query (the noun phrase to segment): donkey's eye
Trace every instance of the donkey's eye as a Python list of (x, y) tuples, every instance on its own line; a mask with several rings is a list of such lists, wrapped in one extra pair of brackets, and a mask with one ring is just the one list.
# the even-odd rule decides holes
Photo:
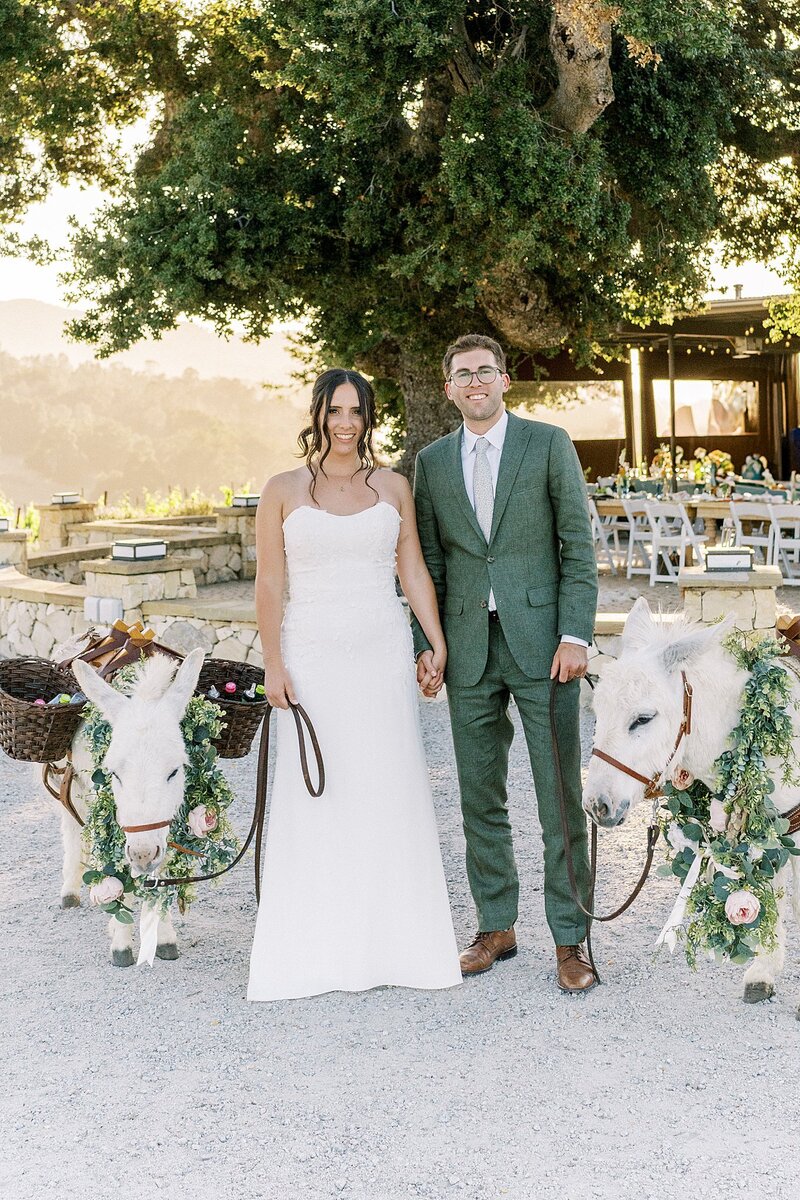
[(171, 781), (178, 773), (179, 769), (177, 766), (169, 775), (167, 778), (167, 781)]
[(634, 732), (635, 730), (644, 726), (651, 722), (654, 718), (655, 714), (641, 714), (633, 720), (633, 721), (629, 726), (629, 732)]

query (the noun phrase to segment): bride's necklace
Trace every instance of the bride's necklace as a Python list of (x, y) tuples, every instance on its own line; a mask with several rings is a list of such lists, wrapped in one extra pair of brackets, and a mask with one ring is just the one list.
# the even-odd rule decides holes
[(320, 471), (322, 478), (333, 487), (336, 487), (340, 493), (344, 493), (348, 483), (352, 484), (352, 480), (361, 468), (357, 467), (355, 472), (351, 474), (334, 475), (330, 475), (324, 472)]

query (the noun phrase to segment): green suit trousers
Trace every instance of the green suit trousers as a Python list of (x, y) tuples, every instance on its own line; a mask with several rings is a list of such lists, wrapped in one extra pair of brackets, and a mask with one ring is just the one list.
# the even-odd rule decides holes
[[(571, 896), (565, 861), (565, 850), (557, 796), (549, 717), (550, 680), (526, 677), (514, 661), (499, 623), (489, 623), (489, 654), (483, 676), (475, 686), (460, 687), (448, 682), (448, 697), (461, 795), (463, 823), (467, 846), (467, 873), (482, 932), (509, 928), (517, 919), (519, 886), (507, 805), (507, 768), (514, 727), (508, 713), (510, 696), (516, 701), (525, 735), (533, 776), (544, 845), (544, 893), (546, 917), (556, 945), (575, 945), (586, 937), (586, 920)], [(580, 895), (588, 898), (589, 871), (586, 824), (581, 804), (580, 780), (579, 683), (558, 685), (556, 714), (571, 836), (570, 841)]]

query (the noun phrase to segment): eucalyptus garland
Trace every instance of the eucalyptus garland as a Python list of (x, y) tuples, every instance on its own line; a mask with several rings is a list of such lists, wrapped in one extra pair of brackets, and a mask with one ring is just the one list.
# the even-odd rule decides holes
[(658, 871), (661, 875), (675, 874), (684, 884), (691, 871), (697, 876), (687, 898), (685, 923), (676, 927), (677, 936), (683, 936), (686, 959), (694, 967), (699, 953), (738, 964), (748, 963), (758, 951), (773, 951), (777, 941), (777, 901), (783, 893), (774, 891), (775, 877), (792, 855), (800, 854), (788, 832), (789, 821), (780, 816), (772, 800), (775, 784), (765, 759), (772, 758), (781, 761), (783, 785), (799, 782), (793, 740), (791, 675), (779, 662), (785, 651), (771, 638), (753, 640), (735, 632), (724, 644), (741, 668), (749, 672), (738, 723), (729, 736), (728, 746), (715, 762), (716, 782), (713, 790), (678, 769), (664, 788), (667, 812), (661, 824), (668, 848), (668, 863)]
[[(180, 724), (188, 759), (183, 800), (168, 831), (168, 840), (179, 848), (169, 846), (162, 871), (165, 876), (186, 878), (221, 870), (232, 862), (240, 848), (226, 815), (234, 796), (218, 764), (216, 751), (210, 740), (221, 733), (223, 717), (221, 708), (209, 700), (194, 695), (190, 701)], [(184, 884), (163, 888), (144, 888), (142, 876), (133, 879), (124, 856), (125, 836), (117, 822), (111, 778), (102, 766), (111, 740), (112, 728), (94, 704), (86, 707), (83, 731), (93, 760), (93, 795), (89, 803), (84, 835), (89, 867), (82, 879), (91, 887), (94, 902), (122, 922), (132, 923), (131, 904), (135, 897), (166, 912), (174, 900), (182, 913), (195, 897), (194, 885)], [(120, 691), (129, 692), (141, 667), (135, 663), (117, 672), (111, 684)]]

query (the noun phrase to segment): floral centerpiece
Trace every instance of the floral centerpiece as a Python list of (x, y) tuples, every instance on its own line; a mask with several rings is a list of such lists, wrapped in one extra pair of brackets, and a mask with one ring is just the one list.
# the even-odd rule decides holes
[(703, 484), (707, 489), (712, 489), (722, 482), (724, 476), (733, 475), (733, 463), (727, 452), (719, 449), (708, 451), (702, 447), (697, 447), (694, 452), (694, 456), (688, 465), (691, 476), (695, 481)]
[[(214, 873), (231, 864), (240, 847), (226, 815), (234, 796), (219, 766), (211, 740), (221, 734), (222, 714), (218, 706), (205, 698), (193, 696), (180, 723), (188, 757), (183, 800), (170, 827), (163, 875), (175, 878)], [(90, 887), (90, 900), (125, 924), (134, 922), (129, 905), (134, 897), (165, 912), (175, 900), (182, 913), (196, 896), (191, 883), (162, 888), (145, 888), (143, 877), (133, 878), (124, 856), (125, 836), (118, 824), (110, 776), (102, 766), (111, 740), (111, 727), (94, 704), (86, 706), (84, 732), (95, 768), (92, 778), (94, 793), (90, 800), (84, 833), (89, 868), (82, 878)], [(117, 672), (110, 683), (121, 691), (129, 689), (140, 667), (135, 663)]]
[[(672, 462), (671, 449), (669, 443), (661, 443), (655, 453), (651, 461), (650, 474), (652, 478), (669, 478), (672, 474)], [(680, 471), (683, 460), (683, 450), (682, 446), (676, 446), (676, 473)]]
[(775, 757), (783, 764), (783, 783), (800, 783), (792, 743), (791, 678), (777, 660), (784, 652), (774, 639), (761, 639), (752, 644), (741, 634), (733, 634), (725, 644), (741, 667), (749, 671), (739, 723), (731, 733), (728, 747), (715, 763), (717, 777), (713, 790), (679, 768), (665, 787), (666, 813), (661, 822), (669, 859), (658, 874), (675, 874), (683, 883), (673, 912), (658, 941), (672, 948), (682, 938), (688, 963), (694, 967), (699, 953), (740, 964), (748, 962), (758, 950), (771, 951), (776, 947), (777, 901), (781, 893), (774, 890), (775, 877), (791, 856), (800, 853), (787, 833), (790, 823), (777, 812), (770, 796), (775, 787), (764, 760)]

